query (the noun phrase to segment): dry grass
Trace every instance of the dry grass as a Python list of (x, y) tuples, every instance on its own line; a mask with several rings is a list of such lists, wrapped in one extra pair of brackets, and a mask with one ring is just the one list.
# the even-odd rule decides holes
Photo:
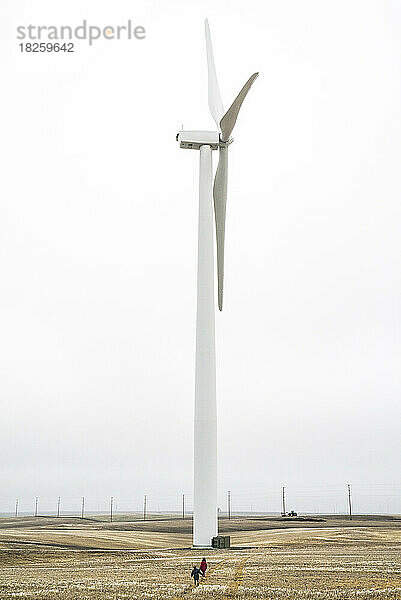
[(43, 519), (0, 520), (0, 599), (27, 598), (34, 600), (169, 600), (188, 599), (195, 595), (204, 600), (217, 599), (282, 600), (327, 599), (346, 600), (401, 599), (401, 521), (362, 519), (350, 523), (332, 519), (321, 522), (285, 524), (285, 529), (274, 529), (274, 520), (236, 520), (223, 524), (231, 529), (232, 542), (236, 547), (226, 550), (208, 552), (209, 572), (198, 588), (194, 589), (189, 576), (193, 565), (199, 563), (204, 552), (191, 549), (187, 523), (163, 520), (145, 523), (127, 521), (111, 524), (73, 519)]

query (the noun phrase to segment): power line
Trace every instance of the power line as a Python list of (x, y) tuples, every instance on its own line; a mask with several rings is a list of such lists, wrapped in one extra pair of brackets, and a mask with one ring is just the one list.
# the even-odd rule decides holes
[(349, 519), (352, 520), (352, 512), (351, 495), (351, 485), (349, 484), (347, 484), (348, 492), (348, 496), (349, 514)]

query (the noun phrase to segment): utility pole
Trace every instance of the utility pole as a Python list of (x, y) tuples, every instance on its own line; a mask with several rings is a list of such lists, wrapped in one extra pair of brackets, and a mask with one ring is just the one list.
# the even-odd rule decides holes
[(286, 514), (285, 497), (285, 486), (283, 486), (282, 489), (282, 512), (285, 517)]
[(348, 492), (348, 497), (349, 515), (349, 519), (352, 520), (352, 512), (351, 495), (351, 485), (349, 484), (347, 484)]
[(228, 491), (227, 494), (228, 514), (228, 518), (230, 521), (231, 517), (231, 491)]
[(60, 516), (60, 510), (61, 498), (59, 495), (57, 505), (57, 518), (61, 517)]
[(37, 517), (38, 515), (38, 497), (36, 497), (35, 500), (35, 511), (34, 516)]
[(186, 495), (182, 494), (182, 519), (185, 519), (185, 496)]
[(143, 520), (146, 520), (146, 516), (147, 500), (147, 496), (145, 493), (144, 497), (143, 514)]
[(113, 520), (113, 507), (114, 499), (112, 496), (110, 499), (110, 522), (114, 521)]
[(85, 500), (84, 496), (83, 498), (82, 496), (81, 512), (81, 519), (85, 518), (84, 517)]
[(15, 517), (19, 516), (18, 515), (18, 509), (19, 501), (20, 500), (16, 499), (15, 508)]

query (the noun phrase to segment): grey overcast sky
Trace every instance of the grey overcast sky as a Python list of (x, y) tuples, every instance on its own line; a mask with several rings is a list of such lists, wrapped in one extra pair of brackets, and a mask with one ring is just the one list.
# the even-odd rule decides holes
[[(0, 318), (0, 512), (11, 510), (17, 496), (23, 510), (31, 510), (36, 495), (43, 511), (54, 508), (58, 494), (72, 511), (84, 494), (91, 509), (100, 509), (113, 494), (122, 509), (139, 508), (143, 493), (149, 494), (149, 509), (178, 508), (182, 491), (191, 502), (198, 155), (179, 149), (174, 137), (180, 127), (214, 129), (207, 105), (207, 75), (202, 21), (209, 17), (221, 90), (226, 109), (251, 72), (261, 71), (239, 117), (231, 150), (227, 228), (225, 307), (217, 319), (219, 431), (219, 500), (223, 507), (225, 491), (231, 488), (238, 509), (276, 510), (280, 508), (280, 485), (287, 484), (289, 496), (300, 510), (345, 510), (345, 484), (354, 484), (356, 511), (400, 511), (401, 221), (401, 3), (388, 0), (149, 1), (2, 1), (1, 69)], [(74, 53), (21, 53), (15, 29), (22, 25), (80, 25), (84, 19), (96, 26), (143, 25), (147, 31), (145, 40), (77, 41)]]

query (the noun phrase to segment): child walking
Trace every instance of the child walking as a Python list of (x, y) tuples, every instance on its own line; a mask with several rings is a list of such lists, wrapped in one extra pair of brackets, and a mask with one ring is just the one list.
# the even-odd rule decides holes
[(191, 576), (192, 577), (194, 578), (194, 586), (198, 586), (199, 584), (199, 576), (201, 572), (196, 566), (194, 566), (192, 571)]
[(206, 572), (207, 566), (206, 558), (203, 558), (200, 565), (200, 570), (201, 572), (204, 577)]

